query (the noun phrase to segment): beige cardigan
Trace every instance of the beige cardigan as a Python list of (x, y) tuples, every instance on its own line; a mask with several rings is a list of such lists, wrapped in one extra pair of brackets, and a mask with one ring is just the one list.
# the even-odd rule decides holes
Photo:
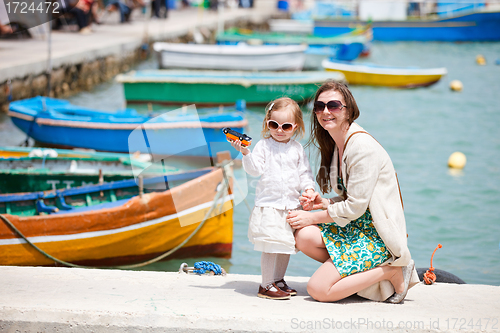
[[(332, 187), (339, 196), (332, 199), (327, 211), (336, 224), (342, 227), (363, 215), (369, 207), (373, 220), (374, 226), (390, 252), (392, 257), (382, 265), (404, 266), (408, 265), (411, 258), (410, 252), (407, 246), (407, 237), (406, 226), (401, 195), (396, 173), (391, 160), (384, 148), (370, 135), (366, 133), (357, 133), (351, 136), (355, 132), (366, 131), (356, 123), (352, 123), (347, 134), (341, 166), (344, 184), (348, 194), (337, 188), (338, 166), (338, 149), (335, 150), (330, 171)], [(394, 294), (394, 288), (387, 279), (358, 292), (358, 295), (376, 301), (382, 301)], [(415, 269), (410, 282), (410, 288), (420, 282)]]

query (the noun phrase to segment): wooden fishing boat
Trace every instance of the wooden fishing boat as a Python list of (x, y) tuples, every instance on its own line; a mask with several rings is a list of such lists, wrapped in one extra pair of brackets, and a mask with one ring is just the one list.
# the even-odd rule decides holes
[[(14, 124), (31, 138), (46, 146), (84, 148), (110, 152), (133, 153), (138, 152), (151, 155), (178, 156), (192, 156), (215, 157), (217, 152), (223, 150), (228, 150), (228, 143), (221, 128), (229, 127), (243, 131), (243, 127), (248, 125), (244, 115), (233, 107), (224, 109), (208, 109), (198, 110), (193, 106), (168, 112), (155, 116), (142, 115), (131, 109), (126, 109), (113, 113), (99, 111), (72, 105), (68, 101), (43, 97), (37, 97), (10, 103), (10, 115)], [(237, 155), (233, 148), (233, 157)]]
[[(168, 258), (210, 256), (231, 257), (233, 231), (232, 214), (232, 193), (227, 188), (222, 168), (216, 167), (144, 180), (143, 194), (134, 179), (64, 190), (34, 193), (0, 195), (0, 211), (7, 220), (34, 245), (56, 259), (75, 264), (94, 266), (112, 266), (135, 263), (150, 259), (181, 245), (183, 246)], [(38, 251), (4, 221), (0, 220), (0, 265), (53, 265), (54, 261), (49, 259)], [(163, 189), (147, 193), (146, 189), (153, 184), (163, 185)], [(187, 243), (182, 244), (196, 229), (203, 224)]]
[(231, 71), (159, 70), (143, 70), (117, 76), (117, 81), (123, 83), (126, 101), (132, 103), (144, 103), (149, 102), (169, 104), (188, 104), (205, 105), (234, 104), (236, 100), (244, 99), (248, 105), (253, 104), (266, 104), (270, 101), (279, 97), (287, 96), (299, 102), (306, 101), (312, 97), (321, 83), (328, 79), (344, 80), (341, 73), (328, 73), (320, 71), (300, 72), (253, 72)]
[[(66, 156), (59, 156), (56, 150), (35, 148), (18, 148), (0, 147), (0, 193), (44, 191), (69, 188), (93, 184), (129, 179), (134, 177), (133, 169), (140, 170), (145, 170), (144, 175), (150, 177), (179, 171), (180, 169), (168, 166), (152, 168), (150, 161), (142, 161), (128, 154), (99, 153), (92, 153), (88, 152), (79, 156), (76, 152), (71, 156), (71, 151), (67, 150)], [(3, 157), (11, 151), (18, 155), (23, 151), (31, 155), (12, 157)]]
[(62, 149), (39, 147), (6, 146), (0, 146), (0, 158), (32, 157), (41, 157), (46, 156), (70, 158), (109, 159), (125, 159), (129, 158), (144, 162), (147, 162), (151, 160), (150, 154), (138, 154), (132, 155), (120, 153), (100, 152), (90, 149)]
[(308, 58), (321, 52), (321, 55), (325, 58), (329, 57), (334, 59), (350, 61), (356, 59), (364, 49), (366, 44), (370, 43), (372, 39), (371, 32), (365, 29), (352, 29), (347, 33), (340, 35), (324, 37), (322, 36), (298, 34), (288, 34), (273, 32), (256, 32), (249, 30), (234, 28), (218, 34), (216, 38), (219, 44), (234, 44), (242, 42), (254, 42), (258, 41), (264, 44), (277, 45), (287, 45), (304, 44), (308, 45), (306, 52), (306, 63), (305, 67), (308, 68)]
[(446, 68), (426, 68), (404, 67), (396, 67), (367, 64), (342, 62), (329, 60), (324, 60), (322, 64), (327, 71), (334, 71), (343, 73), (348, 83), (354, 85), (363, 85), (382, 86), (404, 88), (422, 87), (429, 86), (439, 81), (447, 72)]
[(168, 43), (162, 43), (158, 42), (152, 45), (158, 56), (159, 60), (160, 68), (164, 69), (173, 68), (198, 69), (221, 70), (247, 70), (251, 71), (296, 70), (302, 70), (305, 59), (305, 51), (308, 46), (302, 45), (277, 45), (273, 46), (267, 45), (254, 46), (243, 43), (236, 45), (218, 45), (196, 44)]
[(269, 19), (268, 22), (270, 29), (270, 31), (275, 32), (293, 34), (309, 34), (309, 35), (313, 34), (314, 22), (311, 20), (306, 20), (284, 19)]

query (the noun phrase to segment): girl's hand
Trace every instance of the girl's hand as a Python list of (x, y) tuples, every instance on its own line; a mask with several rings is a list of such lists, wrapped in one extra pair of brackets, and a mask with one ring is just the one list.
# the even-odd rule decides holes
[(303, 209), (307, 211), (312, 210), (321, 209), (325, 209), (324, 204), (324, 200), (318, 192), (308, 190), (308, 191), (304, 192), (301, 197), (299, 197), (300, 204), (302, 205)]
[(239, 151), (244, 155), (246, 155), (250, 153), (250, 151), (248, 148), (244, 147), (241, 145), (241, 141), (237, 140), (228, 140), (228, 142), (230, 142), (232, 147)]
[(306, 226), (316, 224), (313, 218), (313, 213), (300, 210), (296, 210), (298, 211), (291, 211), (289, 212), (287, 217), (287, 221), (292, 228), (295, 229), (300, 229)]

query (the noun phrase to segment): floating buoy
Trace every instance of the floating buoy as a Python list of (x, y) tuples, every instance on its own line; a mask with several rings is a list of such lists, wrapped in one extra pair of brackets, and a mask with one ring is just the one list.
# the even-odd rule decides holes
[(500, 58), (496, 59), (495, 63), (496, 65), (500, 65)]
[(478, 65), (486, 65), (486, 61), (483, 55), (479, 54), (481, 55), (477, 55), (476, 57), (476, 61)]
[(454, 91), (461, 91), (463, 89), (463, 85), (461, 81), (457, 80), (452, 80), (450, 84), (450, 89)]
[(455, 152), (451, 154), (448, 160), (448, 166), (451, 168), (462, 169), (465, 167), (466, 163), (466, 157), (463, 153), (459, 152)]

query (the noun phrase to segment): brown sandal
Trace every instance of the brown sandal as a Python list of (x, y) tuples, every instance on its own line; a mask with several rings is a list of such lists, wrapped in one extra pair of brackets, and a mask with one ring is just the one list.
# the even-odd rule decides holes
[(271, 283), (264, 288), (260, 285), (259, 288), (258, 297), (270, 299), (282, 300), (283, 299), (289, 299), (291, 298), (289, 293), (281, 290), (275, 283)]

